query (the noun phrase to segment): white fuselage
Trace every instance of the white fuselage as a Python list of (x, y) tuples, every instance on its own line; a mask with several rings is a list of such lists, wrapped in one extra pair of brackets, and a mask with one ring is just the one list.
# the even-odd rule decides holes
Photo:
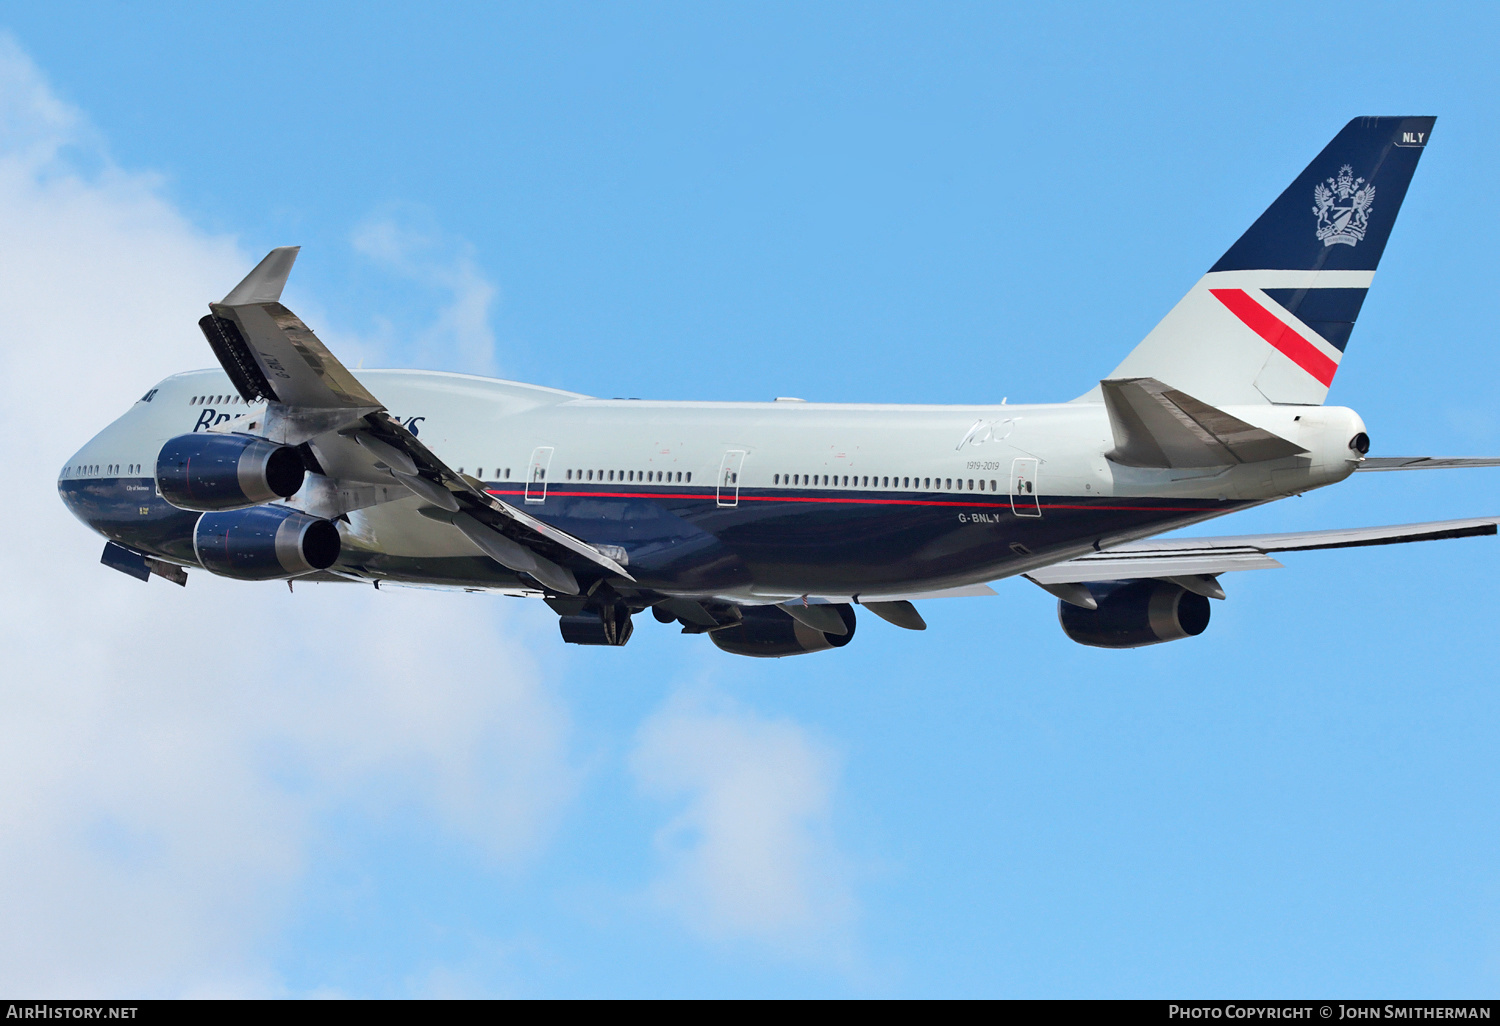
[[(1106, 458), (1114, 443), (1106, 407), (1097, 401), (1039, 405), (923, 406), (799, 402), (728, 403), (604, 400), (540, 387), (449, 373), (363, 370), (360, 377), (432, 451), (498, 496), (601, 547), (622, 551), (636, 575), (659, 591), (760, 602), (807, 594), (837, 596), (918, 593), (986, 581), (1344, 479), (1359, 460), (1348, 444), (1364, 427), (1355, 412), (1341, 407), (1256, 405), (1227, 407), (1223, 411), (1303, 447), (1308, 455), (1223, 468), (1168, 470), (1124, 467)], [(235, 419), (258, 412), (240, 401), (221, 370), (175, 374), (78, 452), (58, 483), (90, 482), (104, 506), (106, 481), (119, 489), (120, 511), (84, 517), (109, 536), (182, 561), (182, 552), (127, 536), (133, 502), (149, 493), (157, 453), (168, 438), (200, 429), (233, 430)], [(415, 496), (350, 511), (341, 527), (350, 573), (423, 583), (505, 587), (462, 570), (477, 556), (473, 544), (449, 525), (412, 515)]]

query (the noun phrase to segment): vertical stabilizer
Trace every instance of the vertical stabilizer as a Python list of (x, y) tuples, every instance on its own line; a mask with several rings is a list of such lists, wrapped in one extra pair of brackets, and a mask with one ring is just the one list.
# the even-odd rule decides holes
[[(1435, 120), (1431, 117), (1361, 117), (1351, 121), (1113, 372), (1110, 379), (1151, 377), (1217, 406), (1244, 404), (1322, 404), (1341, 361), (1356, 318)], [(1099, 402), (1098, 389), (1081, 398)]]

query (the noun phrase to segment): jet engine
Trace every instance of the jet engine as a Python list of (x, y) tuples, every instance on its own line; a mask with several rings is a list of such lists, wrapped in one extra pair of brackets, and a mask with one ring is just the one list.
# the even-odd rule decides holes
[(1147, 579), (1088, 583), (1086, 586), (1097, 602), (1097, 609), (1091, 610), (1066, 602), (1059, 602), (1058, 617), (1063, 630), (1070, 639), (1085, 645), (1104, 648), (1134, 648), (1195, 636), (1206, 630), (1210, 617), (1209, 599), (1168, 581)]
[(341, 549), (340, 536), (334, 523), (284, 506), (265, 505), (235, 511), (207, 512), (200, 517), (194, 532), (194, 547), (199, 562), (207, 569), (219, 575), (245, 580), (272, 580), (293, 578), (328, 568), (336, 561)]
[(199, 511), (219, 511), (245, 508), (295, 494), (301, 488), (306, 470), (300, 454), (293, 447), (246, 435), (201, 433), (177, 436), (167, 441), (159, 453), (156, 468), (156, 483), (159, 494), (177, 508)]
[(820, 631), (805, 625), (778, 607), (772, 606), (757, 606), (741, 607), (742, 621), (736, 626), (713, 631), (710, 636), (716, 646), (729, 653), (754, 657), (773, 658), (843, 647), (854, 637), (856, 623), (855, 614), (847, 603), (823, 607), (836, 611), (848, 630), (842, 635)]

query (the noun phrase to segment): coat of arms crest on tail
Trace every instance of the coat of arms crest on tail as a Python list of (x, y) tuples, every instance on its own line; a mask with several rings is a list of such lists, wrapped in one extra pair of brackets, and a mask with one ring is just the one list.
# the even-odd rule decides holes
[(1354, 178), (1351, 165), (1344, 165), (1336, 178), (1331, 177), (1313, 187), (1316, 206), (1312, 209), (1317, 219), (1317, 237), (1327, 246), (1342, 244), (1353, 246), (1364, 239), (1375, 193), (1375, 185), (1366, 183), (1365, 177)]

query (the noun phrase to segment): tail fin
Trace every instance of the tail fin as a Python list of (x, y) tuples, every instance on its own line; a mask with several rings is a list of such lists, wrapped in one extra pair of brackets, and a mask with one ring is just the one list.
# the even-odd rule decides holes
[[(1343, 355), (1346, 343), (1435, 120), (1431, 117), (1363, 117), (1352, 120), (1115, 370), (1110, 379), (1153, 377), (1216, 406), (1243, 404), (1322, 404)], [(1082, 398), (1098, 401), (1097, 389)]]

